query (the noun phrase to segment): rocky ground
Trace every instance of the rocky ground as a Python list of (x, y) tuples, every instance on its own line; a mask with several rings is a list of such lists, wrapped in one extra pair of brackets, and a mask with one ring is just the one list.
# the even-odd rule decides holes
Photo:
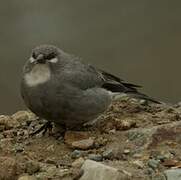
[(43, 135), (42, 132), (34, 136), (29, 135), (44, 124), (45, 120), (40, 120), (33, 114), (27, 111), (19, 111), (11, 116), (1, 115), (0, 118), (0, 180), (52, 180), (74, 180), (100, 180), (154, 180), (181, 180), (181, 103), (176, 105), (160, 104), (149, 104), (143, 100), (140, 101), (126, 98), (122, 98), (114, 101), (112, 105), (107, 112), (101, 116), (98, 122), (92, 126), (84, 126), (81, 131), (66, 131), (64, 137), (59, 132), (59, 127), (53, 127), (53, 129)]

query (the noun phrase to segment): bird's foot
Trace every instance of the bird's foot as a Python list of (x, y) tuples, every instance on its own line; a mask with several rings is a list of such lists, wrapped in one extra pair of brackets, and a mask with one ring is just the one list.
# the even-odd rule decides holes
[(41, 132), (42, 132), (43, 136), (47, 131), (48, 129), (50, 133), (51, 132), (52, 132), (53, 125), (52, 124), (50, 121), (48, 121), (38, 129), (35, 131), (31, 133), (30, 132), (30, 136), (32, 136), (36, 135)]

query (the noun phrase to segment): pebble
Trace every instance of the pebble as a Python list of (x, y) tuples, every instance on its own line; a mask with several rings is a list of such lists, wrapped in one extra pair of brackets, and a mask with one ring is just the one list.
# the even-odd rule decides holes
[(76, 141), (79, 141), (84, 139), (88, 139), (90, 137), (88, 133), (87, 132), (75, 131), (66, 131), (65, 133), (64, 140), (65, 138), (65, 143), (68, 145), (72, 146), (72, 143)]
[(181, 169), (169, 169), (165, 171), (164, 172), (164, 173), (166, 177), (167, 180), (181, 180)]
[(20, 125), (20, 123), (16, 120), (11, 118), (10, 116), (0, 115), (0, 125), (2, 126), (3, 125), (4, 126), (4, 130), (7, 130), (21, 126)]
[(88, 157), (88, 159), (96, 161), (98, 161), (98, 162), (103, 160), (103, 159), (102, 155), (98, 154), (89, 154)]
[(10, 179), (14, 179), (16, 177), (17, 169), (17, 163), (15, 159), (13, 158), (8, 157), (4, 156), (6, 157), (0, 157), (0, 179), (3, 179), (1, 180), (5, 179), (9, 180)]
[(133, 164), (137, 166), (139, 168), (143, 169), (144, 167), (144, 163), (143, 162), (139, 160), (135, 160), (134, 162), (133, 160)]
[(81, 168), (84, 172), (83, 174), (79, 180), (100, 180), (98, 179), (107, 180), (117, 180), (126, 178), (122, 176), (124, 174), (122, 174), (115, 168), (108, 166), (105, 165), (95, 161), (90, 160), (86, 160)]
[(92, 148), (94, 144), (94, 140), (90, 138), (89, 139), (85, 139), (78, 141), (72, 142), (72, 148), (75, 148), (85, 150)]
[(151, 159), (148, 161), (148, 166), (155, 170), (157, 169), (160, 163), (160, 161), (159, 160)]
[(78, 158), (82, 156), (83, 156), (84, 152), (83, 154), (83, 151), (78, 150), (74, 150), (71, 154), (71, 158), (75, 159), (73, 158)]
[(81, 167), (84, 162), (84, 158), (81, 157), (77, 159), (72, 163), (72, 167), (77, 168)]
[(25, 175), (20, 177), (19, 176), (18, 180), (36, 180), (37, 178), (33, 176)]
[(129, 154), (130, 152), (130, 150), (128, 149), (126, 149), (122, 152), (125, 154)]
[(109, 150), (104, 151), (102, 155), (104, 159), (113, 159), (114, 157), (113, 150), (111, 149), (107, 149)]
[(25, 126), (29, 125), (32, 121), (37, 119), (36, 115), (29, 111), (19, 111), (17, 112), (11, 116), (12, 119), (19, 122), (20, 124)]

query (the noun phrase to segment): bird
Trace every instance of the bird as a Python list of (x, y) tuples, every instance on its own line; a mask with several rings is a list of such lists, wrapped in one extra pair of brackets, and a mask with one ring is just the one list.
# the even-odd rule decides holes
[(78, 57), (65, 52), (59, 48), (53, 45), (40, 45), (33, 49), (30, 57), (26, 62), (23, 68), (21, 84), (21, 94), (25, 104), (29, 109), (39, 117), (47, 120), (48, 125), (53, 122), (68, 129), (75, 129), (80, 128), (84, 124), (93, 121), (106, 111), (112, 102), (114, 93), (124, 93), (134, 95), (138, 98), (144, 99), (155, 103), (159, 102), (138, 91), (140, 86), (130, 83), (124, 81), (118, 77), (84, 62)]

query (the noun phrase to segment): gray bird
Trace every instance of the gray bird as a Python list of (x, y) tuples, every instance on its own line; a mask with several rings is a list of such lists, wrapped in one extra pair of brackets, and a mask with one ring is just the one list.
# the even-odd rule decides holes
[(21, 86), (21, 93), (27, 107), (39, 117), (45, 119), (49, 122), (53, 122), (57, 124), (65, 126), (69, 129), (75, 129), (86, 123), (95, 119), (107, 109), (111, 103), (113, 93), (124, 93), (133, 94), (137, 97), (145, 99), (154, 102), (156, 101), (141, 93), (137, 89), (139, 86), (129, 83), (123, 81), (119, 78), (102, 70), (97, 69), (91, 65), (82, 63), (79, 58), (69, 54), (52, 45), (41, 45), (32, 50), (31, 58), (26, 63), (23, 69), (23, 74)]

